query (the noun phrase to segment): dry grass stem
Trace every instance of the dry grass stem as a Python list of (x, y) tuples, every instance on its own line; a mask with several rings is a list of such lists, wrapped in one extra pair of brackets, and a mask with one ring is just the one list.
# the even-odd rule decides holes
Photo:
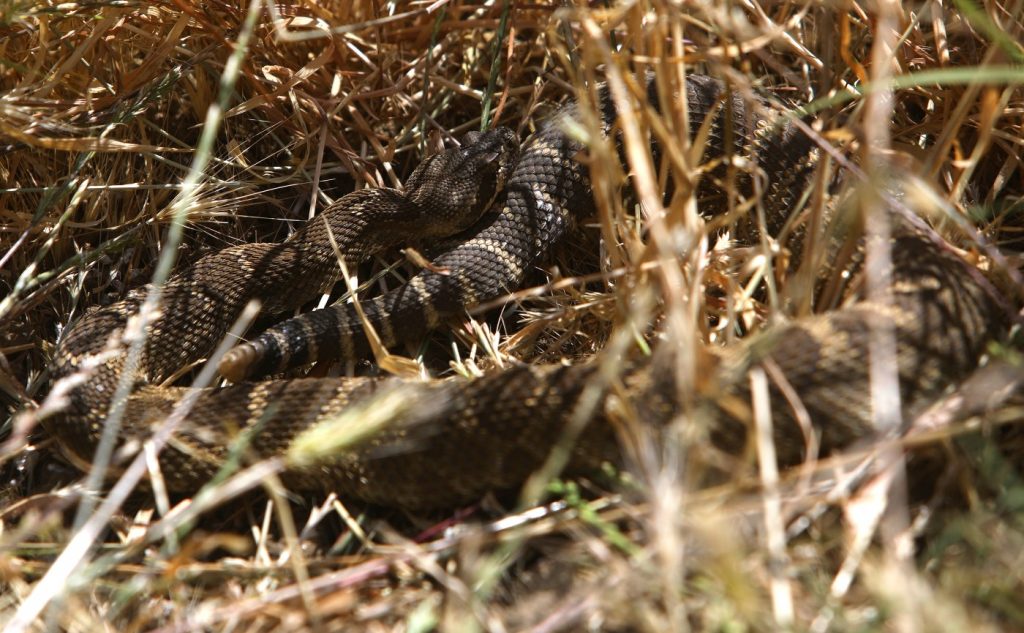
[[(950, 252), (959, 252), (1014, 311), (1024, 299), (1024, 4), (1021, 0), (811, 3), (780, 1), (618, 3), (334, 0), (314, 2), (9, 2), (0, 6), (0, 391), (6, 418), (0, 430), (0, 622), (10, 631), (534, 630), (1024, 630), (1024, 459), (1024, 359), (1014, 341), (991, 346), (987, 365), (915, 419), (902, 420), (894, 328), (872, 327), (870, 400), (880, 437), (828, 456), (796, 391), (774, 362), (743, 375), (754, 402), (723, 398), (719, 406), (749, 423), (755, 439), (739, 457), (713, 447), (703, 403), (719, 365), (751, 334), (840, 304), (856, 289), (881, 306), (891, 300), (893, 222), (911, 222)], [(482, 127), (507, 126), (526, 139), (568, 97), (579, 100), (579, 117), (565, 131), (585, 143), (596, 208), (525, 287), (478, 306), (416, 347), (389, 351), (374, 337), (374, 357), (384, 370), (411, 376), (478, 376), (524, 363), (594, 363), (596, 370), (551, 457), (517, 495), (493, 495), (446, 515), (416, 515), (360, 505), (331, 495), (295, 497), (278, 480), (282, 472), (365, 440), (423, 399), (418, 386), (387, 390), (305, 435), (280, 459), (251, 461), (242, 436), (221, 474), (191, 498), (170, 493), (156, 456), (187, 414), (194, 392), (144, 441), (121, 447), (115, 410), (93, 464), (68, 464), (41, 427), (58, 418), (85, 372), (56, 382), (48, 369), (56, 341), (85, 311), (153, 281), (155, 289), (128, 340), (138, 355), (146, 342), (145, 313), (159, 311), (159, 283), (209, 252), (244, 242), (280, 240), (354, 188), (400, 185), (432, 147)], [(791, 121), (815, 140), (821, 160), (780, 236), (744, 235), (740, 218), (765, 218), (763, 198), (743, 195), (745, 178), (764, 194), (763, 167), (741, 154), (705, 162), (712, 120), (695, 121), (678, 95), (690, 73), (711, 74), (768, 115)], [(367, 301), (431, 265), (429, 244), (351, 269), (323, 301)], [(587, 480), (559, 479), (572, 448), (600, 406), (615, 423), (627, 462)], [(655, 358), (684, 402), (667, 428), (648, 428), (622, 358)], [(805, 436), (805, 464), (779, 470), (774, 394), (780, 392)], [(175, 384), (214, 387), (218, 357), (245, 333), (254, 312), (246, 313), (211, 359), (174, 377)], [(623, 116), (606, 135), (596, 100), (601, 81)], [(708, 218), (696, 194), (711, 180), (723, 190), (723, 213)], [(311, 372), (341, 377), (366, 368), (322, 365)], [(855, 279), (836, 271), (863, 257), (866, 274)], [(837, 220), (834, 200), (840, 188), (854, 200)], [(653, 73), (660, 100), (646, 98), (646, 73)], [(867, 241), (838, 236), (861, 225)]]

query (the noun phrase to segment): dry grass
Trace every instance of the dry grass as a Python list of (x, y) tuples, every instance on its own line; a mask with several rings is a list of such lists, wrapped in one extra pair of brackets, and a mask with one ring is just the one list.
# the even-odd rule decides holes
[[(1024, 135), (1024, 4), (1019, 0), (914, 5), (756, 3), (674, 5), (658, 1), (613, 8), (574, 9), (540, 3), (385, 3), (343, 0), (331, 3), (257, 4), (251, 10), (224, 2), (0, 4), (0, 288), (0, 392), (10, 413), (4, 431), (5, 503), (0, 512), (0, 619), (12, 619), (11, 630), (402, 630), (752, 630), (1024, 630), (1024, 483), (1020, 475), (1022, 405), (1010, 399), (994, 410), (969, 411), (914, 440), (919, 449), (881, 469), (873, 457), (850, 462), (847, 474), (743, 472), (711, 489), (697, 487), (705, 450), (685, 427), (622, 483), (623, 495), (596, 495), (586, 482), (563, 486), (557, 500), (509, 515), (486, 506), (441, 522), (343, 506), (335, 498), (291, 500), (270, 484), (260, 490), (258, 468), (170, 509), (142, 495), (98, 509), (102, 539), (82, 543), (78, 478), (57, 463), (51, 442), (32, 428), (48, 388), (47, 361), (60, 332), (89, 306), (114, 300), (176, 258), (178, 267), (224, 244), (281, 238), (323, 204), (364, 183), (393, 186), (409, 173), (432, 139), (480, 128), (482, 115), (527, 135), (559, 99), (605, 77), (628, 100), (631, 72), (654, 66), (669, 88), (682, 70), (707, 72), (785, 102), (814, 103), (821, 141), (836, 148), (836, 170), (849, 180), (889, 173), (935, 186), (935, 223), (948, 240), (1006, 279), (1007, 295), (1014, 298), (1013, 253), (1021, 248)], [(723, 344), (776, 318), (782, 297), (799, 298), (813, 269), (786, 276), (764, 248), (715, 242), (717, 224), (704, 225), (685, 185), (665, 205), (660, 198), (669, 172), (653, 170), (645, 137), (654, 120), (679, 131), (672, 113), (635, 118), (624, 130), (635, 205), (625, 203), (620, 162), (586, 120), (599, 214), (565, 247), (556, 264), (560, 280), (516, 297), (520, 318), (488, 318), (435, 339), (446, 350), (454, 343), (463, 373), (485, 370), (509, 355), (532, 361), (584, 358), (607, 345), (630, 345), (656, 327), (676, 347), (681, 388), (698, 388), (704, 346)], [(1006, 361), (962, 393), (986, 394), (1017, 377), (1018, 352), (1008, 346), (994, 351)], [(702, 172), (688, 143), (680, 143), (670, 158), (675, 182), (690, 183)], [(821, 180), (808, 195), (810, 222), (821, 212), (827, 183)], [(377, 285), (398, 283), (383, 260), (368, 272)], [(908, 496), (897, 482), (903, 466), (911, 475)], [(763, 277), (771, 281), (767, 295), (751, 291)], [(42, 610), (36, 623), (12, 618)]]

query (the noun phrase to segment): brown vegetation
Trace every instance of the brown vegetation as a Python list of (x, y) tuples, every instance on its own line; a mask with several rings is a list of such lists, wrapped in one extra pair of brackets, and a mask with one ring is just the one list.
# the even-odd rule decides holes
[[(711, 489), (696, 489), (682, 450), (668, 449), (608, 494), (586, 483), (564, 485), (547, 505), (500, 512), (495, 501), (445, 522), (344, 506), (334, 498), (291, 501), (271, 486), (230, 505), (225, 485), (169, 508), (141, 493), (122, 506), (84, 505), (77, 480), (35, 424), (49, 414), (47, 361), (60, 332), (89, 306), (115, 300), (170, 262), (183, 266), (209, 250), (244, 241), (281, 239), (316, 208), (358, 186), (398, 186), (432, 143), (496, 122), (526, 136), (560, 100), (611, 74), (705, 72), (769, 96), (779, 105), (813, 103), (822, 140), (837, 148), (837, 172), (849, 175), (851, 165), (929, 183), (938, 194), (932, 223), (985, 270), (1019, 267), (1024, 185), (1024, 3), (1018, 0), (905, 3), (632, 3), (624, 8), (519, 2), (351, 2), (234, 4), (183, 0), (174, 2), (3, 3), (0, 14), (0, 394), (10, 415), (2, 430), (5, 480), (0, 520), (0, 621), (42, 612), (30, 629), (118, 630), (457, 630), (667, 630), (682, 629), (937, 630), (1024, 629), (1024, 535), (1019, 427), (1024, 411), (1013, 398), (931, 429), (899, 465), (913, 474), (906, 499), (870, 453), (851, 463), (848, 476), (784, 476), (780, 484), (754, 467)], [(663, 214), (645, 215), (624, 202), (624, 173), (614, 153), (595, 142), (591, 155), (599, 212), (553, 262), (552, 283), (512, 298), (524, 319), (475, 314), (479, 321), (436, 335), (430, 362), (445, 369), (454, 342), (463, 374), (488, 369), (510, 356), (530, 362), (591, 356), (625, 323), (651, 323), (691, 358), (734, 337), (736, 319), (749, 331), (774, 318), (777, 304), (749, 291), (766, 251), (717, 242), (686, 194), (675, 196)], [(972, 388), (986, 393), (1015, 380), (1020, 355), (1009, 345), (992, 351), (1004, 363)], [(633, 161), (633, 189), (648, 212), (665, 174), (644, 174)], [(79, 551), (83, 506), (106, 528), (101, 541)], [(375, 286), (399, 284), (395, 258), (364, 270)], [(679, 183), (699, 177), (700, 165), (674, 164)], [(671, 253), (683, 235), (690, 245), (682, 262)], [(627, 142), (627, 153), (641, 161), (648, 148)]]

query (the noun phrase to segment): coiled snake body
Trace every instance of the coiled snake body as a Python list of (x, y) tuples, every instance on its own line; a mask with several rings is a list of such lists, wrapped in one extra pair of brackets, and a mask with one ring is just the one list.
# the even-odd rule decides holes
[[(523, 146), (516, 168), (506, 180), (504, 159), (515, 152), (507, 133), (492, 132), (423, 165), (410, 179), (405, 193), (352, 193), (282, 244), (243, 244), (205, 258), (166, 284), (159, 316), (151, 325), (123, 420), (126, 437), (142, 438), (169, 413), (186, 389), (157, 386), (181, 368), (210, 354), (251, 297), (261, 300), (265, 311), (279, 315), (322, 291), (337, 275), (332, 235), (352, 262), (391, 244), (380, 235), (422, 235), (432, 195), (464, 198), (458, 218), (436, 230), (445, 236), (467, 227), (462, 239), (404, 286), (363, 305), (368, 319), (388, 344), (418, 336), (468, 307), (516, 290), (531, 269), (542, 263), (575, 220), (594, 211), (587, 170), (579, 161), (584, 147), (566, 133), (563, 121), (577, 112), (571, 104)], [(396, 379), (312, 379), (240, 381), (320, 358), (364, 355), (367, 347), (355, 309), (347, 304), (293, 318), (225, 356), (221, 373), (239, 384), (206, 391), (195, 402), (183, 429), (159, 457), (164, 478), (174, 490), (193, 490), (219, 470), (237, 432), (255, 428), (248, 447), (253, 458), (286, 455), (299, 435), (383, 390), (401, 391), (402, 402), (385, 428), (328, 459), (288, 470), (285, 481), (296, 488), (324, 488), (377, 503), (413, 508), (450, 505), (475, 498), (488, 490), (519, 485), (547, 458), (597, 368), (595, 364), (517, 366), (470, 381), (401, 382)], [(777, 325), (716, 355), (714, 396), (702, 395), (714, 421), (710, 434), (717, 445), (734, 450), (744, 445), (745, 426), (734, 404), (750, 400), (745, 373), (754, 366), (770, 364), (798, 397), (827, 451), (875, 434), (868, 387), (872, 331), (879, 326), (895, 333), (902, 412), (909, 416), (975, 367), (987, 341), (1004, 330), (1004, 312), (958, 258), (918, 232), (894, 221), (892, 289), (884, 305), (861, 300), (834, 311)], [(780, 231), (817, 161), (814, 143), (792, 123), (771, 123), (762, 112), (708, 77), (690, 76), (686, 93), (693, 131), (709, 120), (706, 161), (740, 154), (756, 162), (763, 175), (762, 201), (769, 233)], [(127, 358), (127, 344), (121, 341), (72, 393), (69, 409), (51, 428), (72, 450), (88, 458), (95, 446)], [(57, 378), (83, 371), (89, 358), (108, 348), (145, 296), (138, 290), (122, 302), (90, 312), (69, 330), (56, 351), (54, 366)], [(656, 369), (657, 359), (631, 363), (621, 380), (641, 417), (657, 425), (677, 414), (679, 396), (670, 373)], [(591, 469), (618, 452), (606, 406), (598, 405), (572, 451), (570, 469)], [(778, 385), (771, 388), (780, 460), (793, 463), (803, 456), (804, 438)], [(699, 190), (706, 199), (721, 193), (712, 182), (725, 171), (724, 161)], [(502, 183), (505, 198), (477, 219), (487, 200)], [(607, 94), (601, 94), (606, 130), (616, 118)]]

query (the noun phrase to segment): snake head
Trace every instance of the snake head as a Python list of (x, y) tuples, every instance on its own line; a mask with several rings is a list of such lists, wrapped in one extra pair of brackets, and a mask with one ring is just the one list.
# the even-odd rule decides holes
[(406, 181), (406, 197), (431, 218), (424, 226), (433, 236), (448, 236), (470, 227), (491, 206), (498, 195), (505, 187), (517, 163), (519, 152), (519, 141), (515, 133), (507, 128), (498, 128), (482, 132), (469, 132), (463, 138), (459, 147), (451, 148), (428, 157)]

